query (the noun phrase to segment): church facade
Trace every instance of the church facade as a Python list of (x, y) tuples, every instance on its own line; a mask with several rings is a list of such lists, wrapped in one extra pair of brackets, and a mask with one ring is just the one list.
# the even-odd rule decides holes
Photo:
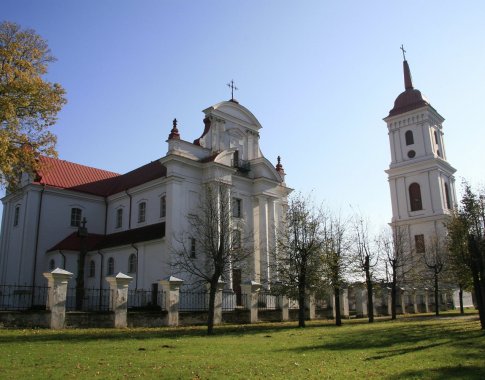
[[(456, 170), (448, 163), (444, 141), (443, 124), (444, 118), (434, 109), (426, 98), (413, 85), (410, 69), (408, 63), (404, 57), (403, 65), (405, 90), (397, 97), (389, 114), (384, 120), (387, 124), (391, 155), (391, 163), (387, 170), (392, 206), (392, 220), (390, 224), (394, 230), (406, 235), (407, 248), (416, 260), (425, 252), (426, 248), (446, 235), (445, 223), (456, 203), (455, 183), (454, 174)], [(411, 261), (410, 265), (416, 264)]]
[[(204, 128), (201, 136), (192, 142), (183, 140), (175, 119), (167, 141), (169, 150), (165, 156), (123, 175), (57, 159), (42, 157), (42, 168), (34, 175), (24, 174), (20, 189), (3, 197), (3, 214), (0, 245), (0, 284), (23, 285), (45, 285), (42, 273), (58, 267), (76, 273), (81, 250), (87, 251), (84, 267), (84, 286), (92, 288), (106, 288), (104, 277), (121, 272), (133, 277), (130, 287), (148, 290), (161, 279), (173, 274), (173, 252), (181, 233), (188, 228), (187, 215), (196, 210), (203, 186), (215, 181), (222, 181), (230, 187), (233, 218), (243, 219), (244, 232), (251, 235), (254, 242), (248, 264), (242, 273), (235, 267), (226, 280), (226, 287), (236, 287), (242, 282), (251, 280), (265, 284), (271, 280), (270, 254), (291, 188), (286, 187), (284, 171), (279, 159), (277, 165), (270, 163), (261, 152), (259, 145), (261, 125), (251, 112), (232, 98), (204, 110)], [(193, 241), (194, 254), (202, 255)], [(88, 233), (80, 237), (80, 230)]]

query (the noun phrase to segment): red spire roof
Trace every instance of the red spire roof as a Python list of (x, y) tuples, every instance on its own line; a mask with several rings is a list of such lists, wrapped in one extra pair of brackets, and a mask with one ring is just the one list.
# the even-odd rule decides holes
[(407, 60), (403, 60), (403, 65), (404, 81), (405, 91), (400, 94), (395, 100), (393, 109), (390, 109), (389, 116), (393, 116), (426, 106), (430, 105), (428, 101), (421, 93), (421, 92), (413, 87), (411, 74), (409, 66)]

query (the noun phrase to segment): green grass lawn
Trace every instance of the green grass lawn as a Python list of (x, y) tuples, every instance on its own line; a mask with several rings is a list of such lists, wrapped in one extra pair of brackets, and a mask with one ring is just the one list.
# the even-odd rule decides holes
[(371, 325), (362, 320), (344, 321), (344, 326), (336, 327), (329, 321), (312, 321), (303, 329), (297, 328), (294, 322), (237, 326), (217, 326), (215, 336), (205, 336), (205, 327), (144, 329), (95, 329), (54, 331), (50, 330), (0, 330), (0, 379), (46, 378), (51, 379), (77, 379), (106, 378), (115, 379), (138, 378), (177, 379), (264, 379), (268, 378), (289, 379), (382, 379), (415, 378), (438, 379), (485, 379), (485, 335), (480, 329), (478, 318), (475, 313), (460, 316), (455, 313), (448, 313), (439, 318), (428, 316), (401, 318), (395, 322), (384, 318)]

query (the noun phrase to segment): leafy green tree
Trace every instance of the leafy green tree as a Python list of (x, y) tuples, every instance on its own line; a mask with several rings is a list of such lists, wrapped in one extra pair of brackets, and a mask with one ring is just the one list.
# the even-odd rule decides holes
[(449, 267), (447, 273), (455, 284), (459, 285), (459, 293), (460, 313), (464, 315), (463, 296), (463, 291), (472, 291), (473, 287), (473, 280), (469, 265), (468, 241), (467, 239), (468, 233), (465, 219), (460, 214), (458, 210), (454, 210), (452, 216), (448, 221), (446, 225), (448, 231), (447, 240), (449, 255)]
[(485, 202), (485, 198), (483, 194), (476, 193), (472, 190), (471, 186), (465, 183), (464, 193), (461, 201), (461, 205), (456, 212), (448, 225), (449, 239), (449, 246), (454, 258), (455, 265), (461, 266), (460, 276), (468, 271), (471, 276), (480, 318), (481, 326), (485, 330)]
[(5, 21), (0, 24), (0, 185), (7, 185), (12, 189), (17, 186), (20, 174), (25, 171), (30, 172), (37, 167), (38, 163), (36, 159), (40, 154), (52, 156), (56, 154), (55, 149), (56, 137), (47, 129), (56, 122), (58, 112), (66, 102), (64, 89), (58, 84), (45, 81), (42, 76), (47, 73), (48, 64), (55, 60), (46, 42), (31, 29), (23, 29), (17, 24)]

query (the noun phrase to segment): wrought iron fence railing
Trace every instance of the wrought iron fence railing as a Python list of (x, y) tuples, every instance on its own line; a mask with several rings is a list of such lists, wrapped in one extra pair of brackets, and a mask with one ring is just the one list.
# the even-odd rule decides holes
[(8, 285), (0, 285), (0, 310), (23, 310), (36, 309), (41, 310), (46, 308), (48, 297), (48, 292), (49, 288), (46, 286), (30, 286)]
[[(72, 311), (76, 310), (83, 311), (109, 311), (110, 307), (110, 303), (111, 289), (101, 289), (85, 288), (82, 292), (78, 292), (77, 288), (68, 288), (67, 292), (66, 303), (66, 311)], [(78, 301), (80, 297), (81, 301)]]
[(165, 293), (162, 291), (156, 291), (140, 289), (128, 289), (128, 309), (135, 310), (165, 310)]
[(198, 291), (183, 291), (181, 290), (179, 294), (179, 311), (204, 311), (208, 310), (209, 298), (209, 293), (201, 291), (197, 292)]
[(278, 309), (278, 296), (274, 295), (269, 292), (261, 291), (258, 294), (258, 310), (274, 310)]

